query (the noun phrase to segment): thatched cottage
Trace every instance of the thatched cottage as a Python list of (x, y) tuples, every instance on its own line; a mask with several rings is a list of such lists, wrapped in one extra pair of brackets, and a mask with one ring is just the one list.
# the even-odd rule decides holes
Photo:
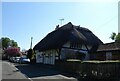
[(69, 23), (62, 26), (63, 27), (58, 27), (57, 25), (57, 28), (53, 31), (51, 32), (37, 44), (35, 45), (33, 49), (35, 50), (36, 54), (36, 62), (39, 63), (50, 64), (54, 64), (55, 62), (55, 60), (60, 60), (73, 59), (88, 60), (90, 59), (92, 55), (89, 55), (93, 52), (95, 52), (100, 44), (103, 44), (101, 40), (90, 31), (89, 29), (78, 26), (73, 25), (70, 21)]

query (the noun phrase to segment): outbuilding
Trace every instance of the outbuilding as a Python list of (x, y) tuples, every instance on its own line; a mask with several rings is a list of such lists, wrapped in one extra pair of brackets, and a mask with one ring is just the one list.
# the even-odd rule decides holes
[(120, 60), (120, 42), (110, 42), (112, 43), (107, 43), (99, 46), (96, 53), (95, 54), (96, 59), (99, 60)]

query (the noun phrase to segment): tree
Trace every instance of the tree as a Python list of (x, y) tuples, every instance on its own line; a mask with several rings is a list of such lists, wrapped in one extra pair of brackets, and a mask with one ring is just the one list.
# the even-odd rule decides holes
[(110, 38), (116, 42), (120, 42), (120, 33), (116, 34), (117, 33), (113, 32), (110, 37)]
[(118, 33), (118, 35), (116, 37), (116, 42), (120, 42), (120, 33)]
[(2, 46), (2, 48), (6, 48), (6, 50), (10, 41), (10, 39), (8, 38), (1, 38)]
[(23, 55), (20, 53), (20, 49), (17, 47), (10, 47), (6, 49), (5, 50), (4, 52), (8, 58), (9, 55), (9, 57), (13, 57), (14, 55), (14, 57)]
[(110, 37), (113, 41), (114, 40), (116, 39), (116, 33), (114, 32), (113, 31)]
[(14, 40), (11, 40), (13, 48), (14, 47), (18, 47), (17, 41), (16, 43)]
[(33, 60), (35, 55), (34, 51), (32, 50), (34, 49), (29, 49), (27, 53), (27, 58), (30, 58), (28, 59)]
[(18, 47), (17, 41), (16, 43), (15, 41), (10, 39), (6, 37), (2, 37), (0, 40), (1, 43), (2, 41), (2, 48), (5, 49), (6, 49), (10, 46), (14, 47)]

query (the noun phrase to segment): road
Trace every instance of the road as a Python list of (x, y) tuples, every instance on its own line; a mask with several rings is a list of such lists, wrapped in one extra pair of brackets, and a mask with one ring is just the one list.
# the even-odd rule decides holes
[(71, 76), (69, 76), (66, 74), (62, 72), (55, 70), (52, 66), (46, 65), (32, 64), (34, 65), (28, 64), (18, 64), (12, 63), (5, 61), (3, 61), (2, 64), (2, 78), (5, 79), (22, 79), (22, 81), (23, 81), (24, 78), (26, 80), (24, 81), (28, 80), (26, 81), (39, 81), (37, 80), (41, 81), (39, 80), (44, 81), (42, 80), (47, 81), (56, 81), (54, 80), (59, 81), (77, 81), (77, 79)]

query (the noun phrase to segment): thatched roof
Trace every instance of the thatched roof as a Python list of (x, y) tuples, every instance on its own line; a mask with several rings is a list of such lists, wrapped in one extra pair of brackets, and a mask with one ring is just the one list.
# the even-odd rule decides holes
[(78, 26), (71, 25), (73, 24), (70, 22), (69, 23), (55, 30), (50, 33), (37, 44), (35, 45), (33, 49), (36, 50), (42, 51), (52, 49), (56, 49), (60, 48), (68, 41), (87, 44), (92, 45), (96, 47), (100, 44), (102, 44), (102, 41), (92, 33), (89, 29)]
[(104, 51), (114, 51), (119, 50), (120, 52), (120, 43), (118, 42), (113, 42), (111, 43), (107, 43), (99, 46), (97, 50), (97, 52)]

